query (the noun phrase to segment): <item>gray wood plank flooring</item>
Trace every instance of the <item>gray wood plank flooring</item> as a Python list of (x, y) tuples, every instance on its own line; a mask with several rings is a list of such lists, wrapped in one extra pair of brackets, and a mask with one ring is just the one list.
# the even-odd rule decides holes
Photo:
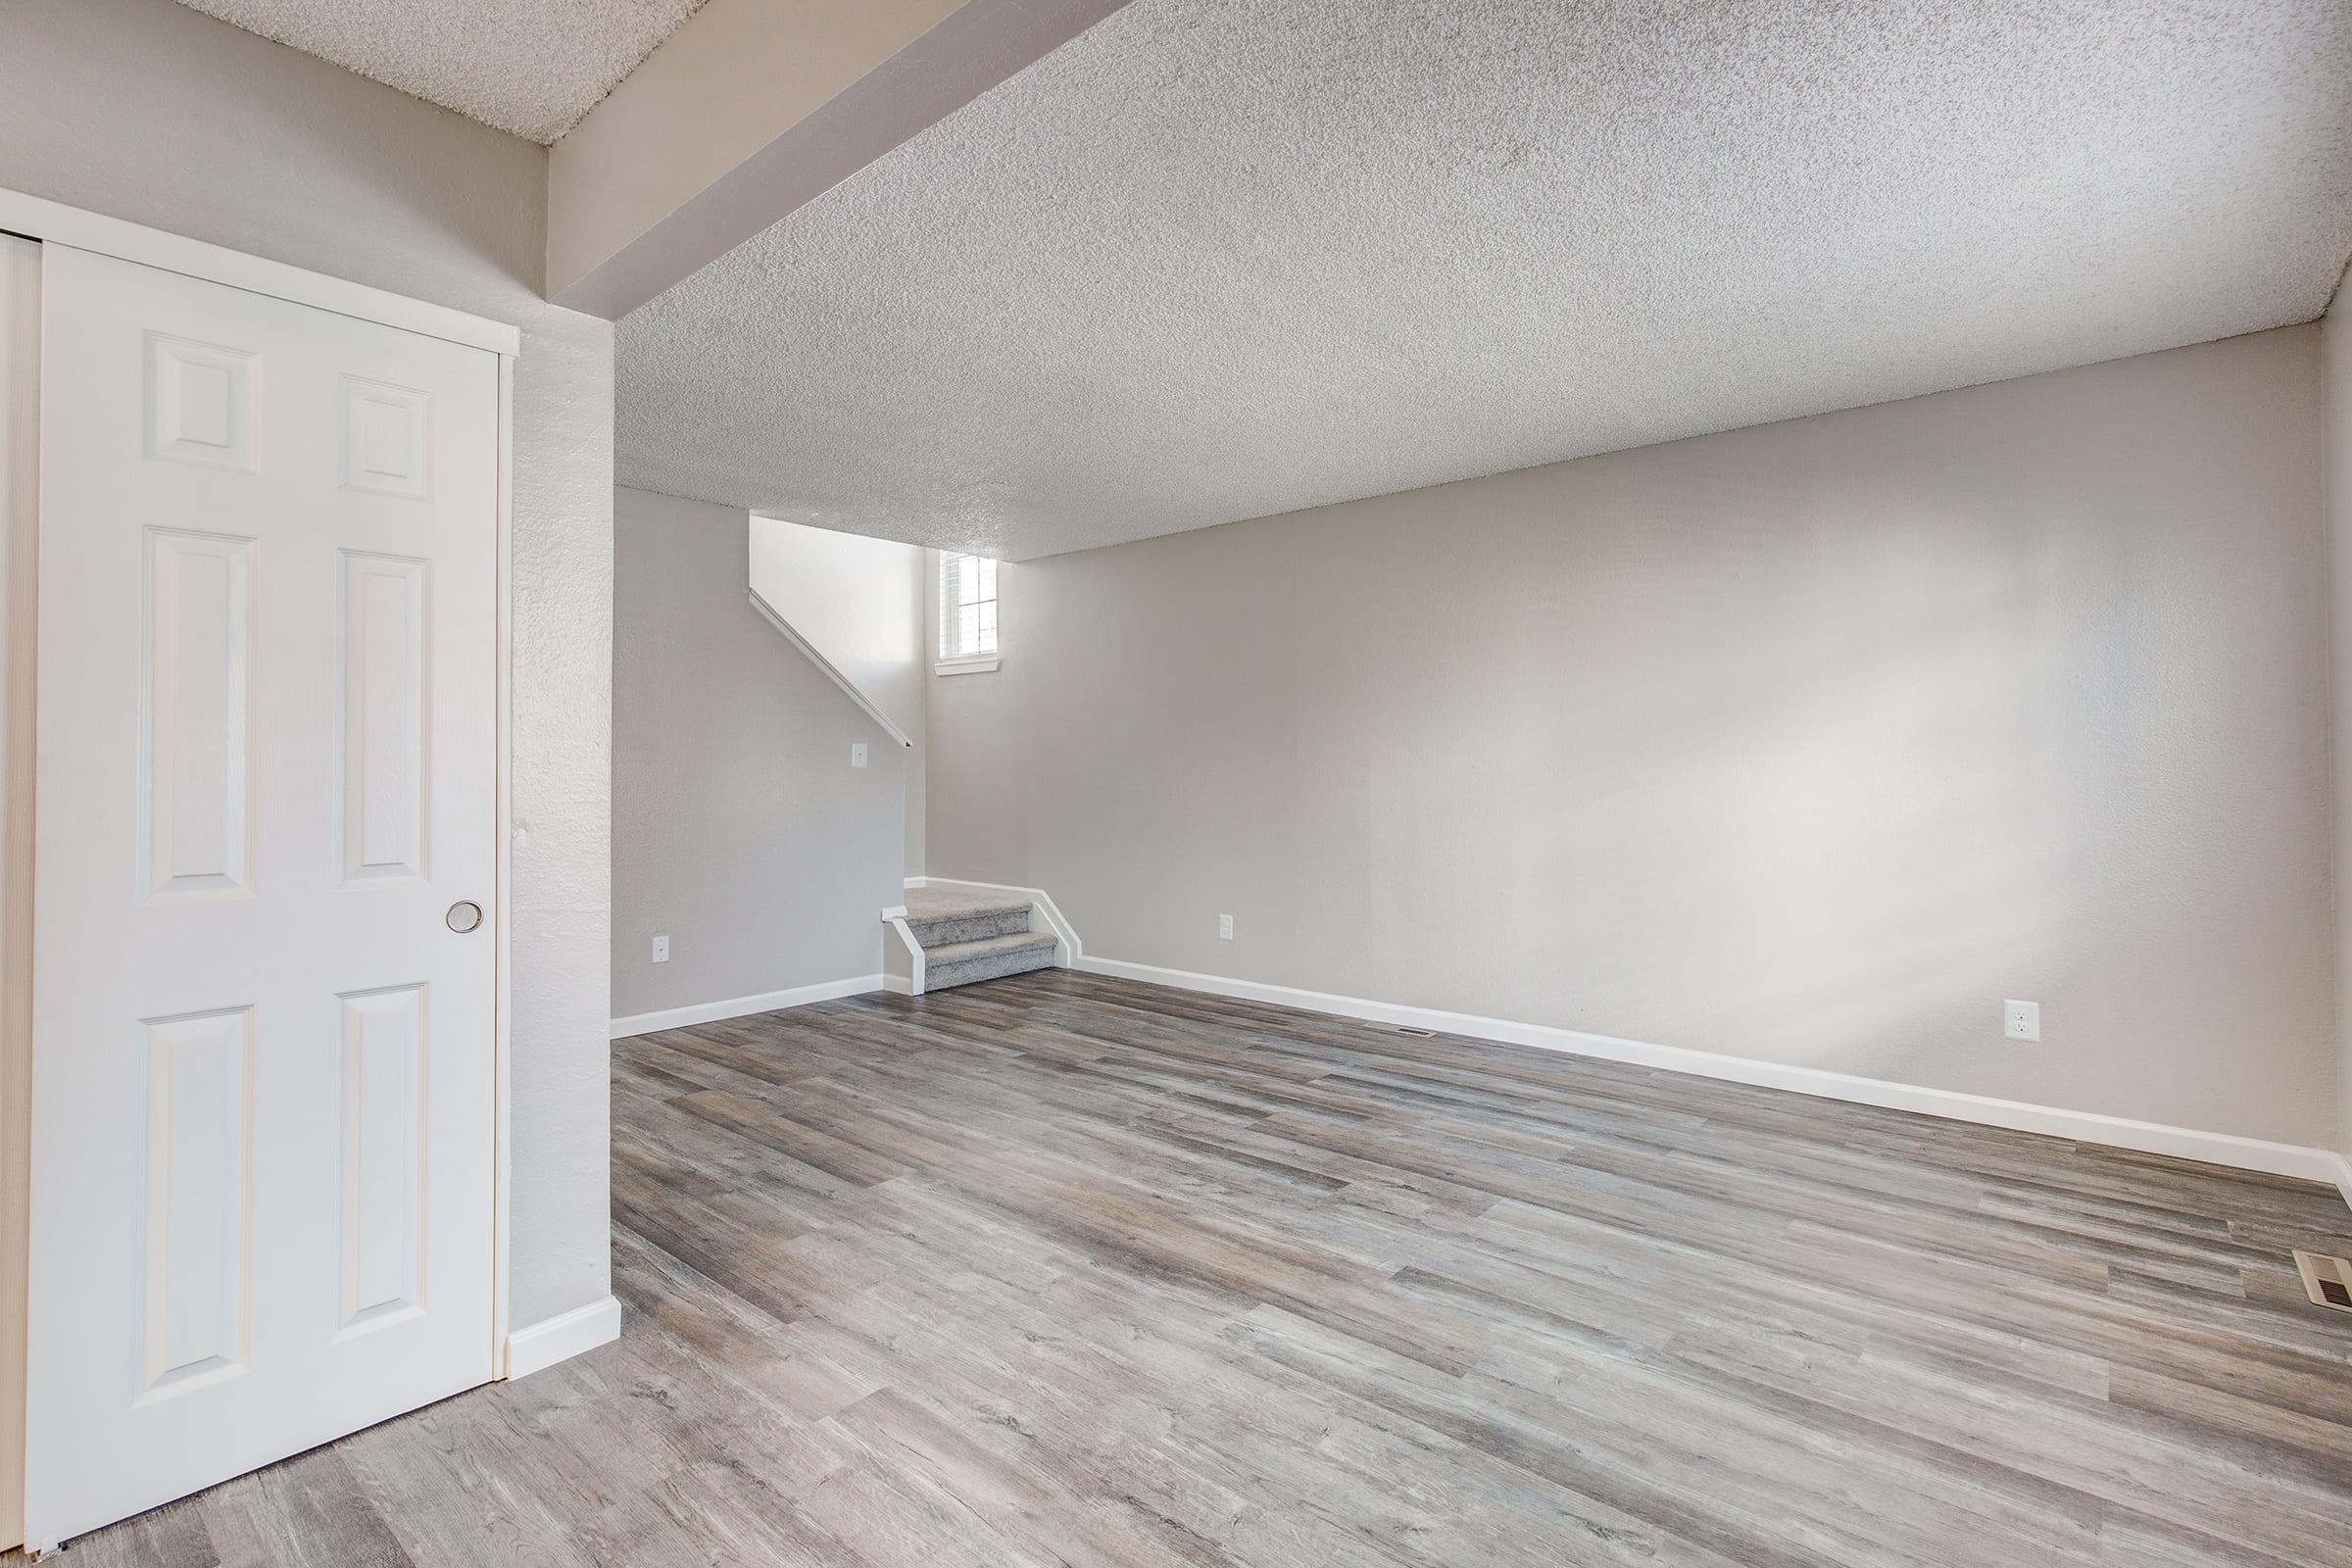
[(627, 1040), (614, 1045), (614, 1271), (628, 1321), (621, 1341), (526, 1381), (476, 1391), (73, 1544), (72, 1564), (757, 1564), (896, 1565), (1452, 1564), (1906, 1565), (2352, 1565), (2352, 1322), (2305, 1303), (2288, 1250), (2352, 1248), (2352, 1214), (2330, 1190), (2154, 1157), (1051, 970), (919, 1000), (874, 997)]

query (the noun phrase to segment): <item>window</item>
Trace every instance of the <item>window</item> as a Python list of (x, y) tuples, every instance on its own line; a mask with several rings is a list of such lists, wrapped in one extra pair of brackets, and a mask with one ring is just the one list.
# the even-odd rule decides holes
[(997, 562), (975, 556), (942, 551), (940, 561), (941, 618), (940, 659), (942, 666), (966, 663), (972, 668), (994, 668), (997, 650)]

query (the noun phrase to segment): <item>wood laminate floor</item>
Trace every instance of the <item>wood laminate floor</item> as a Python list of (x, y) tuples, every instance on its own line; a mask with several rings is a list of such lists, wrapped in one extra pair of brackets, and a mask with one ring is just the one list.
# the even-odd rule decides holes
[(802, 1564), (994, 1568), (1058, 1564), (1984, 1565), (2352, 1565), (2352, 1322), (2305, 1303), (2288, 1249), (2352, 1246), (2352, 1214), (2326, 1189), (2062, 1142), (1051, 970), (915, 1001), (875, 997), (639, 1038), (614, 1046), (615, 1285), (628, 1312), (621, 1341), (523, 1382), (477, 1391), (74, 1544), (68, 1564)]

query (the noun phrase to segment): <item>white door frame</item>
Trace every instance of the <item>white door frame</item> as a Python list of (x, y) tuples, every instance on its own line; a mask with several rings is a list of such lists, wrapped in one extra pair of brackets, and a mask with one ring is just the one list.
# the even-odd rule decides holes
[(15, 1543), (22, 1535), (22, 1472), (24, 1460), (25, 1337), (29, 1242), (24, 1201), (30, 1169), (29, 1053), (22, 1048), (30, 1033), (33, 710), (37, 540), (36, 492), (40, 247), (13, 236), (0, 239), (0, 549), (5, 643), (0, 645), (0, 688), (6, 691), (4, 729), (0, 734), (0, 1543)]
[[(496, 865), (493, 913), (494, 960), (495, 1152), (491, 1364), (495, 1378), (509, 1377), (511, 915), (513, 616), (512, 606), (513, 376), (521, 337), (515, 326), (0, 188), (0, 232), (65, 245), (483, 350), (498, 355), (498, 463), (496, 564)], [(16, 1434), (24, 1434), (23, 1383), (26, 1306), (20, 1268), (0, 1271), (16, 1288), (0, 1293), (0, 1386), (15, 1402), (0, 1415)], [(26, 1173), (16, 1161), (0, 1161), (0, 1236), (22, 1249), (30, 1205)], [(31, 1043), (23, 1030), (9, 1029), (0, 1038), (0, 1085), (27, 1083)], [(9, 1528), (20, 1520), (24, 1479), (20, 1462), (0, 1478), (0, 1550), (19, 1544)], [(32, 745), (32, 713), (9, 713), (10, 750)], [(38, 518), (13, 518), (0, 495), (0, 548), (7, 548), (7, 527), (35, 525)], [(8, 930), (6, 942), (29, 955), (32, 932)], [(0, 648), (0, 680), (11, 676)]]

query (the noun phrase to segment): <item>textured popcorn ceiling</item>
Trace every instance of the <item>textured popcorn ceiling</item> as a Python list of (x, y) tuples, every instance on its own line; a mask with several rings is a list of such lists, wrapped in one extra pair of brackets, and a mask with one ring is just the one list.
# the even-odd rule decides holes
[(1375, 3), (1371, 0), (1141, 0), (625, 319), (617, 337), (621, 482), (840, 528), (1023, 559), (2238, 334), (2320, 315), (2352, 248), (2352, 6), (2341, 0), (1877, 0), (1873, 3)]
[(568, 130), (705, 0), (181, 0), (202, 12), (527, 139), (550, 144)]

